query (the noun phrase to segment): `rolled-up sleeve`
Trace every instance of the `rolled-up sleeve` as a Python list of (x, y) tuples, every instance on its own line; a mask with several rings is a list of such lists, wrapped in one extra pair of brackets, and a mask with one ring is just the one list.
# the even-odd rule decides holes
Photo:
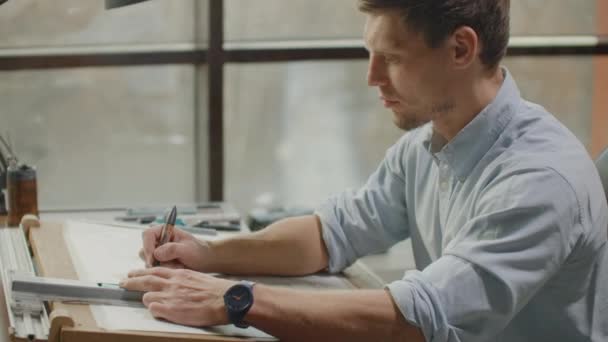
[(387, 287), (406, 320), (421, 328), (426, 340), (435, 342), (454, 341), (487, 341), (500, 332), (529, 301), (538, 290), (557, 272), (568, 256), (582, 233), (579, 202), (572, 187), (558, 174), (550, 169), (520, 171), (516, 174), (506, 173), (480, 193), (475, 212), (467, 222), (446, 245), (442, 256), (423, 270), (407, 272), (402, 280), (390, 283)]
[(409, 236), (408, 224), (405, 199), (405, 187), (402, 161), (405, 145), (401, 142), (390, 148), (380, 166), (370, 177), (364, 186), (356, 191), (346, 191), (329, 199), (314, 211), (320, 219), (322, 224), (322, 235), (329, 254), (329, 271), (334, 273), (342, 270), (364, 255), (382, 252), (391, 246)]

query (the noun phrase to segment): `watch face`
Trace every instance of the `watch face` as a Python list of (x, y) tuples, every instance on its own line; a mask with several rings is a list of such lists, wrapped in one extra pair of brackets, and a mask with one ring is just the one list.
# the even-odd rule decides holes
[(229, 309), (235, 311), (241, 311), (245, 309), (252, 304), (252, 294), (251, 290), (247, 287), (243, 285), (234, 285), (225, 295), (225, 302)]

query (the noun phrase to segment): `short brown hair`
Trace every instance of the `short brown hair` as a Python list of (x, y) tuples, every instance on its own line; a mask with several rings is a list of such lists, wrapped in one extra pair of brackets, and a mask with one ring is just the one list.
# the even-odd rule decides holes
[(417, 32), (422, 32), (429, 46), (433, 48), (437, 47), (451, 34), (458, 28), (462, 26), (469, 26), (476, 32), (480, 40), (482, 48), (480, 55), (481, 62), (490, 68), (497, 67), (506, 52), (509, 36), (509, 20), (510, 0), (359, 0), (359, 8), (362, 12), (369, 13), (384, 10), (398, 10), (402, 12), (405, 21), (409, 28)]

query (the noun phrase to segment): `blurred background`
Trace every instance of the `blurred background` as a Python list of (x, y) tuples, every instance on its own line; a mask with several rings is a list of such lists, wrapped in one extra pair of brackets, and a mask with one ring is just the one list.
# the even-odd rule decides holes
[[(0, 8), (0, 134), (8, 133), (21, 160), (37, 167), (39, 206), (42, 210), (57, 209), (111, 208), (138, 205), (228, 200), (244, 213), (257, 206), (275, 204), (313, 207), (330, 194), (361, 185), (383, 157), (385, 151), (402, 133), (392, 125), (391, 114), (378, 102), (376, 90), (366, 87), (366, 55), (361, 37), (364, 18), (357, 10), (355, 0), (153, 0), (106, 11), (103, 0), (10, 0)], [(608, 144), (608, 61), (605, 37), (608, 33), (608, 0), (518, 0), (512, 2), (512, 39), (505, 65), (511, 70), (525, 98), (543, 105), (573, 131), (594, 157)]]

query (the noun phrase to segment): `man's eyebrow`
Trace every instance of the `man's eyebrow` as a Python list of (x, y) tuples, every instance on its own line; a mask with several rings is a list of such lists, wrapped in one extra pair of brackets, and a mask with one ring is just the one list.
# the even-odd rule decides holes
[[(387, 42), (381, 44), (372, 50), (376, 52), (389, 53), (396, 53), (400, 52), (407, 43), (402, 40), (393, 38), (389, 38)], [(364, 35), (363, 38), (364, 47), (369, 51), (371, 50), (371, 43), (366, 35)]]
[(366, 42), (368, 41), (364, 41), (364, 46), (366, 50), (371, 51), (378, 53), (395, 55), (401, 53), (404, 45), (405, 44), (396, 45), (398, 44), (384, 44), (380, 46), (372, 48), (369, 46), (371, 45)]

